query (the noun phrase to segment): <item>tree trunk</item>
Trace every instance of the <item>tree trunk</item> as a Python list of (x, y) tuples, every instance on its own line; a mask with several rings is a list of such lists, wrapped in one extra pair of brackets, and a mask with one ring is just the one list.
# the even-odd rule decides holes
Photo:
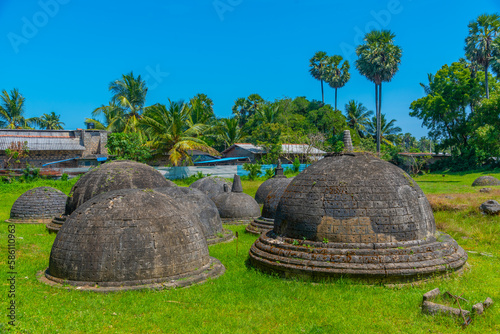
[(380, 129), (379, 131), (380, 126), (379, 103), (379, 93), (378, 84), (375, 84), (375, 88), (376, 116), (376, 142), (377, 152), (379, 155), (380, 151)]
[(484, 68), (485, 76), (485, 82), (486, 94), (486, 98), (489, 99), (489, 93), (488, 76), (488, 70), (489, 64), (488, 61), (485, 65), (485, 70)]
[(324, 95), (323, 84), (323, 80), (321, 80), (321, 86), (322, 98), (322, 102), (324, 105)]
[(337, 88), (335, 88), (335, 110), (337, 110)]
[(378, 139), (381, 146), (381, 113), (382, 95), (382, 85), (380, 82), (379, 87), (379, 92), (378, 96), (379, 102), (378, 113), (379, 111), (378, 126), (378, 134), (379, 138)]

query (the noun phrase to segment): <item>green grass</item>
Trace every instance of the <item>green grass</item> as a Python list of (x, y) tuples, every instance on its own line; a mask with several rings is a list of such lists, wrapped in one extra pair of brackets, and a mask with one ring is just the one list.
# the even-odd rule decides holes
[[(477, 192), (481, 187), (472, 187), (472, 184), (475, 179), (481, 176), (490, 175), (500, 179), (500, 171), (493, 171), (485, 172), (486, 171), (468, 173), (462, 172), (458, 173), (432, 173), (419, 176), (414, 178), (425, 194), (440, 193), (466, 193)], [(500, 186), (496, 186), (495, 188), (500, 188)]]
[[(459, 321), (448, 317), (422, 315), (420, 309), (422, 294), (436, 287), (464, 297), (471, 302), (461, 305), (466, 309), (489, 296), (496, 302), (483, 316), (476, 317), (466, 331), (472, 333), (498, 333), (500, 329), (500, 274), (500, 254), (499, 249), (500, 217), (484, 217), (471, 208), (455, 212), (440, 211), (435, 214), (437, 225), (455, 238), (465, 250), (477, 252), (469, 254), (469, 266), (463, 275), (427, 283), (414, 287), (393, 288), (356, 284), (346, 280), (339, 280), (335, 283), (314, 283), (282, 279), (260, 273), (248, 265), (248, 250), (257, 237), (244, 233), (244, 226), (225, 226), (239, 233), (239, 241), (210, 246), (210, 254), (220, 260), (226, 268), (225, 274), (217, 279), (188, 288), (162, 291), (132, 291), (104, 294), (62, 289), (46, 286), (36, 280), (36, 272), (47, 268), (51, 245), (56, 235), (48, 234), (43, 225), (16, 225), (17, 257), (17, 326), (13, 332), (26, 333), (456, 333), (461, 330)], [(425, 192), (441, 193), (452, 192), (474, 192), (478, 189), (468, 189), (476, 175), (448, 175), (443, 179), (457, 181), (453, 183), (441, 182), (443, 176), (430, 174), (416, 179)], [(11, 185), (0, 185), (1, 202), (0, 219), (5, 219), (14, 200), (31, 186), (25, 184)], [(1, 310), (6, 310), (7, 304), (6, 257), (7, 223), (0, 223), (0, 264), (2, 271)], [(262, 181), (243, 181), (243, 189), (252, 196)], [(50, 185), (67, 192), (72, 185), (55, 182)], [(7, 330), (5, 311), (1, 316), (0, 333)], [(431, 187), (421, 181), (435, 181)], [(41, 181), (34, 186), (48, 184)], [(489, 253), (491, 257), (480, 253)]]

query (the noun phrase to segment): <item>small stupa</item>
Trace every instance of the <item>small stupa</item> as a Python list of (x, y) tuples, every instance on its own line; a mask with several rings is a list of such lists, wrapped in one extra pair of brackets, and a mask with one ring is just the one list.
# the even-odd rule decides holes
[(148, 288), (157, 289), (180, 287), (202, 282), (208, 279), (217, 277), (225, 271), (224, 267), (217, 259), (210, 257), (206, 241), (199, 223), (179, 202), (171, 197), (150, 189), (123, 189), (104, 193), (94, 197), (77, 208), (68, 218), (61, 228), (54, 241), (47, 270), (38, 276), (41, 281), (50, 285), (78, 287), (79, 290), (89, 290), (101, 292)]
[(271, 191), (276, 188), (281, 184), (287, 183), (287, 178), (284, 174), (280, 159), (278, 159), (278, 163), (275, 171), (275, 175), (271, 178), (262, 183), (259, 187), (255, 195), (255, 199), (259, 204), (263, 204), (265, 200)]
[(224, 192), (213, 198), (213, 201), (217, 207), (221, 218), (224, 224), (247, 224), (260, 216), (260, 208), (255, 199), (243, 192), (240, 176), (235, 174), (233, 180), (232, 189), (230, 192), (228, 185), (224, 185)]
[(224, 192), (224, 185), (227, 185), (229, 189), (232, 187), (232, 183), (227, 181), (221, 177), (209, 176), (196, 181), (189, 186), (190, 188), (194, 188), (199, 190), (206, 194), (211, 200), (220, 194)]
[(163, 188), (158, 188), (154, 190), (164, 194), (170, 196), (178, 201), (179, 204), (184, 207), (185, 212), (191, 213), (199, 219), (202, 230), (209, 245), (232, 240), (234, 236), (232, 231), (223, 229), (222, 222), (216, 205), (204, 193), (197, 189), (186, 187), (167, 187)]
[(274, 221), (278, 204), (285, 191), (287, 187), (294, 178), (286, 178), (280, 180), (284, 181), (275, 184), (275, 188), (270, 191), (264, 202), (262, 213), (261, 217), (257, 218), (246, 227), (246, 231), (253, 234), (259, 234), (263, 232), (274, 228)]
[(408, 282), (430, 278), (456, 271), (461, 271), (467, 259), (467, 253), (448, 235), (436, 231), (436, 226), (429, 202), (416, 182), (399, 167), (366, 153), (352, 152), (352, 144), (346, 143), (344, 152), (331, 154), (309, 166), (290, 183), (279, 202), (273, 230), (261, 234), (250, 250), (250, 261), (256, 267), (267, 272), (277, 273), (286, 277), (297, 276), (315, 280), (334, 279), (340, 277), (348, 277), (376, 283)]
[(67, 196), (59, 190), (51, 187), (36, 187), (38, 188), (31, 189), (22, 194), (15, 202), (12, 207), (10, 213), (10, 219), (6, 222), (35, 224), (40, 223), (47, 223), (56, 215), (60, 215), (64, 212)]
[(495, 186), (500, 185), (500, 180), (492, 176), (486, 175), (487, 176), (482, 176), (474, 180), (472, 185), (473, 187), (478, 186)]

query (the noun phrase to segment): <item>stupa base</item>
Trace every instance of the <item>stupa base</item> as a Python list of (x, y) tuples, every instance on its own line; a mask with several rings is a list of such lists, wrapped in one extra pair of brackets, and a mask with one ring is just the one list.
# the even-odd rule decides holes
[(51, 220), (50, 218), (30, 219), (23, 219), (11, 218), (4, 221), (8, 223), (19, 224), (46, 224), (50, 222)]
[(265, 217), (260, 217), (255, 219), (245, 228), (246, 232), (257, 235), (259, 235), (264, 232), (270, 230), (274, 228), (274, 219), (264, 218)]
[(234, 234), (232, 231), (224, 229), (222, 233), (219, 235), (212, 236), (209, 238), (207, 238), (207, 244), (210, 245), (221, 243), (228, 242), (232, 241), (234, 238)]
[(386, 284), (418, 281), (448, 274), (455, 271), (460, 271), (466, 262), (467, 254), (449, 235), (439, 234), (431, 240), (423, 240), (387, 243), (337, 243), (329, 242), (325, 243), (291, 239), (277, 236), (272, 230), (262, 234), (250, 249), (250, 260), (253, 266), (265, 272), (275, 273), (287, 278), (293, 277), (316, 281), (333, 280), (342, 277), (347, 277), (360, 280), (364, 282)]
[(63, 215), (64, 216), (56, 217), (55, 217), (50, 221), (46, 224), (46, 228), (52, 233), (56, 233), (57, 234), (60, 229), (65, 222), (67, 218), (67, 216)]
[(96, 282), (66, 280), (49, 275), (48, 268), (44, 271), (37, 272), (38, 280), (51, 286), (85, 291), (102, 292), (110, 292), (131, 290), (152, 289), (158, 290), (167, 289), (179, 288), (202, 283), (209, 279), (213, 279), (219, 277), (225, 272), (225, 268), (220, 261), (210, 256), (210, 262), (201, 268), (193, 272), (169, 277), (161, 278), (119, 282)]

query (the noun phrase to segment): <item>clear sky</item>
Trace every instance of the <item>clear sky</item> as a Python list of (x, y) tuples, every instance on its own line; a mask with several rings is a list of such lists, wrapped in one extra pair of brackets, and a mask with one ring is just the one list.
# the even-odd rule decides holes
[[(383, 84), (382, 112), (395, 119), (404, 132), (410, 132), (418, 138), (427, 134), (420, 121), (408, 116), (410, 103), (424, 94), (419, 82), (426, 82), (428, 73), (434, 73), (442, 66), (463, 57), (464, 39), (468, 33), (467, 24), (480, 14), (500, 12), (500, 0), (455, 0), (451, 1), (421, 0), (345, 1), (321, 0), (168, 0), (162, 1), (138, 0), (0, 0), (0, 90), (18, 88), (26, 98), (26, 116), (30, 117), (53, 111), (60, 115), (68, 130), (84, 126), (83, 121), (96, 108), (109, 102), (108, 83), (131, 71), (146, 78), (149, 88), (147, 105), (181, 99), (187, 100), (198, 93), (204, 93), (214, 100), (214, 109), (218, 117), (229, 117), (235, 100), (256, 93), (269, 100), (281, 97), (305, 96), (309, 99), (321, 100), (320, 83), (309, 75), (309, 60), (317, 50), (342, 55), (351, 62), (351, 80), (339, 92), (339, 110), (352, 98), (374, 110), (374, 85), (358, 73), (354, 66), (356, 45), (361, 44), (364, 33), (374, 28), (390, 29), (396, 34), (395, 43), (403, 48), (402, 64), (399, 71), (390, 83)], [(325, 102), (334, 104), (334, 91), (326, 85)]]

